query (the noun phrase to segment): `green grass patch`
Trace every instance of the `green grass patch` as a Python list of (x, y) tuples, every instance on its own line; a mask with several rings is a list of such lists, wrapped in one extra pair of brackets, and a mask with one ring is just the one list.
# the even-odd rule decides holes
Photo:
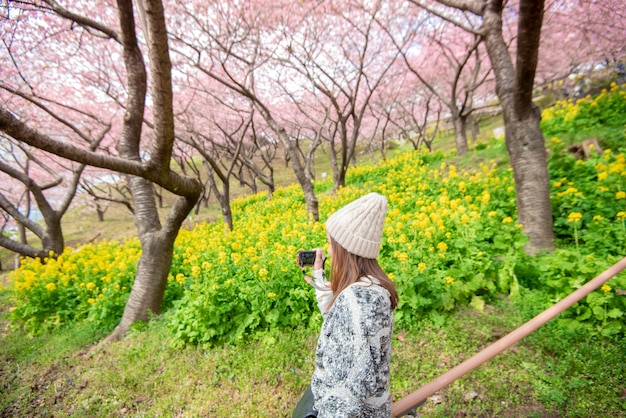
[[(190, 346), (179, 349), (171, 348), (171, 336), (162, 318), (155, 318), (152, 322), (132, 332), (125, 340), (97, 349), (92, 344), (97, 336), (92, 330), (56, 331), (43, 337), (31, 338), (20, 332), (5, 337), (1, 357), (3, 385), (0, 397), (0, 413), (4, 416), (151, 416), (288, 417), (312, 375), (317, 330), (301, 327), (236, 344), (206, 349)], [(437, 393), (418, 409), (422, 417), (478, 416), (523, 417), (576, 417), (585, 416), (608, 417), (623, 416), (626, 410), (623, 394), (626, 366), (623, 361), (625, 346), (624, 341), (593, 337), (583, 332), (570, 332), (550, 323), (543, 328)], [(501, 297), (480, 312), (466, 307), (446, 316), (439, 326), (426, 320), (411, 330), (396, 329), (392, 357), (392, 396), (396, 400), (472, 356), (521, 324), (525, 318), (517, 303)], [(532, 294), (518, 304), (534, 304)]]

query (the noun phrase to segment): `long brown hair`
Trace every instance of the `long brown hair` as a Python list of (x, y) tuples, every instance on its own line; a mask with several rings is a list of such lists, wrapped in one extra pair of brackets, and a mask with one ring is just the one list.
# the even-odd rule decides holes
[(377, 279), (380, 283), (390, 294), (392, 310), (396, 308), (398, 301), (398, 297), (394, 284), (380, 266), (376, 259), (371, 259), (362, 257), (349, 252), (336, 242), (332, 237), (328, 236), (332, 249), (332, 263), (330, 271), (330, 279), (333, 296), (328, 309), (330, 308), (339, 294), (350, 285), (358, 281), (362, 277), (371, 276)]

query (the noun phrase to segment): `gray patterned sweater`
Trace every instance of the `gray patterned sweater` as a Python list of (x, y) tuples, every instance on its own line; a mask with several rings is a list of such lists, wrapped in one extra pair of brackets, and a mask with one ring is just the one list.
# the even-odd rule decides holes
[(367, 278), (363, 278), (364, 282), (358, 282), (345, 289), (337, 298), (330, 310), (325, 316), (317, 346), (315, 368), (311, 384), (315, 400), (314, 407), (318, 412), (320, 418), (337, 417), (391, 417), (391, 405), (389, 389), (389, 380), (393, 318), (389, 293), (382, 287), (373, 283)]

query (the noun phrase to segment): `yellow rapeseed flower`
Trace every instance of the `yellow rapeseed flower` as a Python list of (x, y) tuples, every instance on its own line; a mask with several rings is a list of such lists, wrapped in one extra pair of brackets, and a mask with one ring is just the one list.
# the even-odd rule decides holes
[(420, 262), (417, 267), (418, 271), (425, 271), (427, 267), (425, 263), (424, 262)]
[(274, 298), (278, 295), (274, 294), (276, 293), (270, 292), (267, 294), (268, 298)]
[(403, 262), (407, 262), (409, 259), (409, 257), (407, 253), (398, 251), (394, 251), (394, 256), (398, 261)]
[(581, 220), (582, 218), (582, 214), (578, 212), (573, 212), (569, 214), (568, 217), (567, 221), (571, 223), (577, 222)]
[(442, 252), (443, 252), (447, 251), (448, 247), (446, 243), (444, 242), (439, 242), (437, 245), (437, 249)]
[(609, 285), (605, 284), (601, 287), (601, 291), (606, 293), (611, 291), (612, 289)]
[(513, 223), (513, 218), (511, 217), (505, 217), (504, 219), (503, 217), (502, 223)]
[(626, 212), (622, 211), (621, 211), (617, 213), (617, 220), (620, 221), (626, 220)]
[(55, 290), (56, 288), (56, 284), (54, 283), (49, 283), (45, 285), (45, 287), (46, 289), (51, 292)]
[(200, 266), (196, 265), (193, 265), (191, 271), (192, 276), (197, 278), (198, 277), (201, 275), (201, 270)]
[(568, 194), (578, 193), (578, 189), (577, 189), (574, 187), (570, 187), (563, 192), (560, 192), (556, 195), (560, 197), (561, 197)]
[(447, 276), (443, 279), (446, 284), (446, 285), (450, 285), (454, 283), (455, 282), (454, 278), (450, 277), (451, 276)]
[(622, 191), (618, 191), (615, 196), (617, 200), (626, 199), (626, 192)]
[(180, 273), (179, 272), (176, 276), (176, 280), (179, 285), (182, 285), (185, 280), (185, 278), (184, 274)]

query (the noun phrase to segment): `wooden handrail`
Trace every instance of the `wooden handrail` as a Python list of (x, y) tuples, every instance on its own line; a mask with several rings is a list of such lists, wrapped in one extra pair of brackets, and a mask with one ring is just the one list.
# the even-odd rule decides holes
[(557, 303), (470, 358), (437, 378), (392, 404), (392, 417), (399, 417), (406, 414), (436, 392), (498, 354), (536, 330), (550, 320), (585, 297), (621, 271), (626, 268), (626, 256), (611, 267)]

